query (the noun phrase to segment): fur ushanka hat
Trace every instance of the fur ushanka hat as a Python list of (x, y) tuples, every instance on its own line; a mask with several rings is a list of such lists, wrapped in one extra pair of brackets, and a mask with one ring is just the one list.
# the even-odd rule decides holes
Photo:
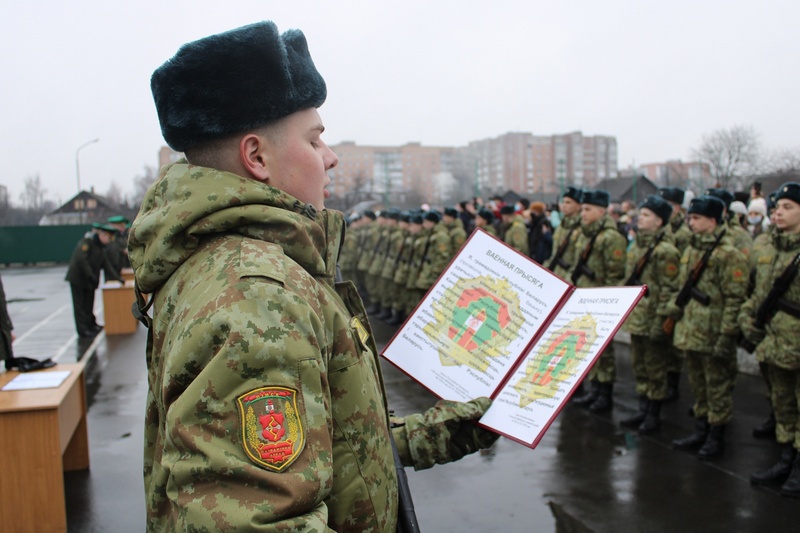
[(154, 72), (151, 79), (151, 87), (163, 136), (172, 149), (180, 152), (206, 141), (222, 138), (266, 125), (301, 110), (319, 107), (325, 100), (327, 94), (325, 82), (314, 66), (303, 32), (291, 29), (280, 35), (274, 22), (263, 21), (185, 44), (177, 53)]

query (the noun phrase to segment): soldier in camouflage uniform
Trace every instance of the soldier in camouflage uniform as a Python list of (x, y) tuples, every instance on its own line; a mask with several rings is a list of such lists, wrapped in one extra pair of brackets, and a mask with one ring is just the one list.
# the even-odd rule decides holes
[(562, 197), (559, 208), (562, 214), (561, 223), (555, 231), (553, 237), (553, 248), (551, 256), (544, 263), (553, 273), (563, 278), (568, 279), (577, 261), (578, 251), (576, 247), (576, 242), (580, 235), (582, 190), (571, 186), (566, 189)]
[(394, 307), (396, 315), (387, 322), (389, 325), (396, 326), (402, 323), (407, 317), (409, 307), (413, 307), (418, 301), (414, 299), (415, 291), (406, 289), (413, 259), (414, 245), (417, 235), (422, 228), (422, 215), (418, 214), (409, 215), (407, 231), (405, 233), (403, 245), (394, 274), (393, 281), (395, 285), (395, 292), (397, 296)]
[[(375, 314), (381, 312), (380, 295), (380, 275), (388, 241), (388, 236), (397, 222), (391, 218), (388, 210), (382, 210), (379, 215), (376, 223), (373, 228), (372, 249), (367, 251), (368, 258), (363, 269), (366, 288), (369, 295), (371, 304), (367, 309), (368, 314)], [(362, 263), (359, 261), (359, 270), (362, 270)]]
[(420, 215), (420, 228), (414, 238), (407, 276), (406, 287), (408, 295), (406, 302), (405, 314), (409, 316), (425, 294), (427, 289), (418, 288), (417, 284), (430, 246), (433, 224), (427, 221), (428, 216), (436, 220), (439, 216), (434, 212), (430, 212)]
[(371, 251), (374, 245), (373, 242), (377, 216), (373, 210), (367, 210), (362, 213), (363, 224), (359, 229), (357, 243), (358, 254), (355, 260), (354, 267), (355, 284), (362, 298), (368, 299), (366, 286), (365, 273), (360, 267), (366, 261), (365, 257), (369, 249)]
[(155, 71), (151, 84), (162, 130), (167, 143), (188, 158), (164, 167), (158, 180), (147, 193), (131, 231), (129, 250), (137, 284), (138, 313), (149, 327), (147, 348), (148, 382), (144, 466), (148, 531), (324, 531), (395, 532), (398, 519), (398, 482), (392, 455), (392, 434), (403, 464), (421, 468), (455, 459), (486, 445), (495, 438), (469, 421), (481, 416), (490, 401), (443, 402), (423, 414), (407, 416), (392, 430), (376, 349), (364, 309), (352, 283), (336, 281), (336, 261), (344, 227), (341, 213), (324, 210), (328, 172), (338, 160), (320, 137), (324, 127), (316, 109), (326, 98), (325, 84), (312, 63), (303, 34), (295, 29), (280, 35), (272, 22), (262, 22), (184, 45), (176, 56)]
[[(683, 207), (685, 196), (685, 191), (678, 187), (663, 187), (658, 190), (658, 194), (672, 206), (672, 215), (667, 230), (671, 235), (671, 239), (681, 255), (689, 244), (692, 233), (685, 221), (685, 215)], [(664, 399), (665, 402), (675, 401), (679, 396), (680, 379), (683, 371), (684, 363), (681, 350), (677, 349), (673, 345), (665, 355), (667, 362), (667, 395)]]
[(450, 238), (451, 244), (452, 257), (455, 256), (465, 242), (467, 237), (467, 234), (464, 228), (463, 223), (459, 217), (458, 211), (453, 207), (449, 207), (444, 209), (442, 217), (442, 225), (446, 228)]
[[(598, 287), (619, 285), (624, 281), (627, 240), (617, 231), (617, 225), (607, 212), (610, 201), (609, 192), (600, 189), (583, 191), (581, 211), (581, 232), (576, 243), (577, 253), (570, 280), (579, 287)], [(578, 405), (587, 406), (591, 412), (605, 412), (612, 408), (613, 385), (616, 377), (615, 350), (611, 341), (600, 355), (589, 373), (590, 390), (573, 401)]]
[(800, 392), (800, 337), (797, 332), (800, 328), (800, 276), (796, 275), (790, 280), (787, 287), (779, 287), (779, 297), (770, 310), (771, 318), (764, 324), (756, 324), (757, 311), (773, 288), (777, 279), (783, 274), (792, 262), (800, 258), (800, 183), (790, 182), (782, 185), (775, 197), (777, 205), (774, 216), (774, 224), (778, 229), (759, 255), (753, 294), (742, 307), (738, 320), (745, 338), (757, 345), (756, 352), (759, 361), (765, 362), (771, 386), (771, 398), (776, 420), (776, 439), (782, 448), (778, 461), (766, 469), (754, 473), (751, 477), (751, 483), (762, 485), (782, 485), (781, 494), (792, 497), (800, 497)]
[[(754, 239), (749, 259), (750, 273), (750, 280), (748, 297), (752, 296), (754, 290), (759, 264), (768, 262), (769, 258), (761, 259), (766, 251), (768, 257), (774, 250), (771, 243), (778, 232), (774, 219), (776, 191), (770, 194), (766, 202), (771, 224), (766, 227), (768, 228)], [(769, 406), (769, 415), (766, 420), (753, 428), (752, 433), (755, 438), (771, 439), (775, 437), (776, 423), (771, 402), (771, 385), (769, 375), (769, 367), (763, 350), (757, 350), (755, 354), (761, 375), (764, 380), (767, 390), (767, 399)]]
[(345, 280), (355, 281), (355, 270), (357, 262), (359, 229), (363, 223), (363, 217), (359, 214), (355, 214), (345, 220), (346, 226), (346, 231), (344, 239), (341, 246), (338, 264), (341, 271), (342, 278)]
[(692, 297), (682, 310), (671, 302), (669, 313), (677, 322), (674, 328), (674, 345), (684, 351), (690, 386), (695, 398), (693, 411), (696, 421), (695, 430), (689, 436), (673, 441), (673, 448), (688, 450), (699, 449), (698, 458), (707, 459), (721, 455), (724, 450), (724, 432), (733, 415), (733, 390), (737, 374), (736, 350), (739, 331), (736, 318), (746, 295), (748, 280), (748, 265), (745, 255), (733, 246), (732, 241), (721, 237), (726, 228), (724, 224), (724, 203), (716, 197), (702, 196), (692, 200), (688, 210), (688, 223), (693, 232), (691, 243), (681, 257), (680, 286), (683, 287), (709, 249), (713, 250), (704, 270), (694, 285)]
[(638, 413), (620, 422), (622, 426), (637, 429), (640, 434), (652, 433), (660, 426), (661, 404), (667, 395), (667, 369), (668, 355), (672, 348), (672, 343), (663, 332), (662, 325), (668, 315), (667, 308), (678, 289), (678, 274), (681, 254), (670, 240), (669, 222), (673, 207), (659, 196), (649, 195), (639, 206), (636, 237), (627, 255), (625, 277), (630, 285), (646, 284), (647, 292), (628, 317), (624, 326), (631, 336), (630, 349), (639, 403)]
[(504, 242), (527, 257), (529, 254), (529, 244), (527, 227), (522, 216), (515, 213), (514, 206), (508, 205), (504, 205), (500, 211), (502, 220), (500, 233)]
[(486, 209), (482, 209), (478, 211), (475, 220), (475, 226), (482, 229), (491, 235), (496, 236), (498, 235), (493, 223), (494, 221), (494, 216), (491, 211)]
[(724, 216), (723, 216), (725, 224), (728, 229), (728, 233), (727, 238), (732, 241), (733, 245), (748, 258), (752, 247), (753, 240), (749, 233), (741, 225), (737, 216), (729, 210), (731, 204), (735, 198), (733, 194), (726, 190), (721, 188), (710, 188), (705, 191), (705, 195), (713, 196), (722, 200), (725, 206)]
[(394, 277), (399, 264), (408, 231), (409, 215), (398, 211), (396, 215), (397, 221), (394, 230), (389, 236), (389, 244), (381, 272), (381, 279), (380, 290), (382, 311), (378, 318), (388, 322), (398, 318), (398, 311), (397, 304), (399, 296), (399, 292), (394, 282)]
[(453, 256), (450, 236), (446, 228), (441, 222), (441, 215), (435, 211), (430, 211), (423, 216), (423, 227), (430, 230), (422, 259), (422, 264), (416, 282), (416, 288), (422, 290), (423, 294), (429, 290), (449, 263)]
[(386, 318), (391, 311), (390, 306), (387, 306), (386, 295), (386, 280), (382, 277), (382, 273), (386, 264), (389, 259), (389, 255), (392, 247), (397, 241), (393, 236), (398, 228), (399, 214), (399, 210), (395, 209), (389, 209), (381, 212), (382, 218), (385, 213), (384, 225), (376, 252), (373, 258), (372, 263), (368, 272), (370, 278), (374, 278), (374, 294), (376, 295), (374, 299), (377, 304), (374, 310), (368, 308), (368, 312), (376, 314), (376, 318)]

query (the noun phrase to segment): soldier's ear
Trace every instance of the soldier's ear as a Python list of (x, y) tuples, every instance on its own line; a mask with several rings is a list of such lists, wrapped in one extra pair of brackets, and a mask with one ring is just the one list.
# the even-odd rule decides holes
[(267, 155), (267, 145), (266, 138), (255, 133), (248, 133), (239, 140), (238, 147), (239, 157), (240, 163), (247, 174), (251, 177), (259, 181), (268, 182), (270, 177)]

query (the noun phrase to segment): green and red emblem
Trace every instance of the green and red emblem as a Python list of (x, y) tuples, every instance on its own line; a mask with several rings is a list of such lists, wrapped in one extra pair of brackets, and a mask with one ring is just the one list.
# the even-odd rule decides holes
[(299, 456), (304, 444), (304, 435), (297, 405), (297, 390), (274, 386), (258, 388), (238, 397), (237, 401), (242, 425), (242, 441), (245, 452), (256, 464), (273, 471), (279, 472), (286, 468)]

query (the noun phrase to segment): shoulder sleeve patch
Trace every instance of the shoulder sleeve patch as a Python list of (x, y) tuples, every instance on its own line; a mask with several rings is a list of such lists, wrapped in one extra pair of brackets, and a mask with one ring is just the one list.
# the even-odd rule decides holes
[(87, 243), (83, 243), (81, 247), (81, 251), (83, 252), (87, 252), (89, 249), (89, 244)]
[(749, 279), (741, 268), (734, 268), (732, 271), (732, 277), (733, 281), (738, 282), (742, 282), (749, 281)]
[(305, 443), (305, 438), (297, 404), (297, 390), (273, 385), (256, 389), (237, 397), (236, 401), (241, 423), (241, 439), (245, 453), (253, 463), (271, 471), (280, 472), (286, 469), (300, 455)]

